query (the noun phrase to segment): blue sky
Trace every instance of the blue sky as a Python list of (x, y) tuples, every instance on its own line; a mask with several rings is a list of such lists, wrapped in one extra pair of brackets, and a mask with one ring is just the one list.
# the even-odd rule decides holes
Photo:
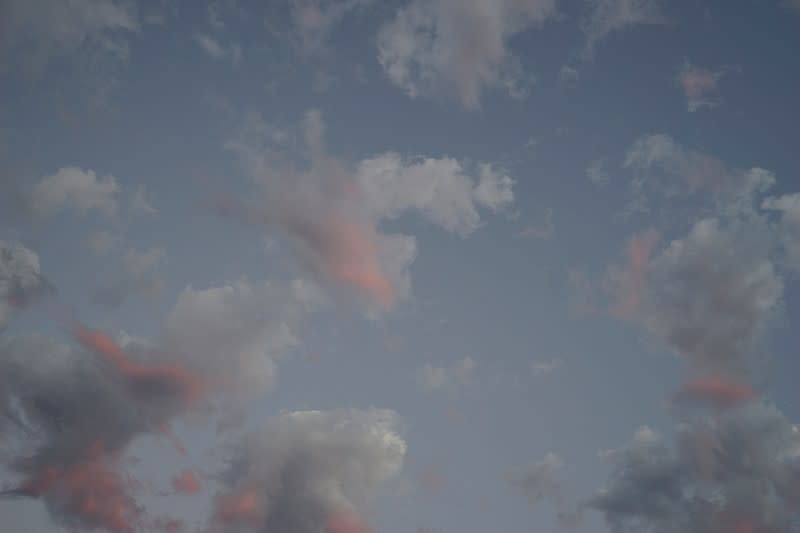
[(797, 1), (529, 0), (215, 0), (0, 0), (0, 486), (0, 522), (8, 533), (67, 531), (422, 533), (509, 531), (784, 533), (798, 527), (800, 496), (800, 408), (795, 386), (800, 257), (800, 164), (797, 153), (800, 82), (800, 5)]

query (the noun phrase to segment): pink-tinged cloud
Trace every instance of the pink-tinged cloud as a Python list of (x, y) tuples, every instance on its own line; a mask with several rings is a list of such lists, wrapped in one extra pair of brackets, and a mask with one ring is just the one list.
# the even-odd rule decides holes
[(185, 470), (173, 479), (172, 484), (175, 491), (182, 494), (191, 495), (197, 494), (199, 492), (203, 489), (203, 481), (190, 470)]
[(23, 484), (19, 492), (37, 497), (57, 501), (60, 507), (71, 515), (80, 517), (83, 522), (96, 528), (115, 533), (126, 533), (135, 531), (141, 511), (129, 493), (130, 484), (109, 465), (101, 442), (87, 452), (87, 458), (82, 462), (64, 468), (48, 467), (42, 470)]
[(154, 395), (174, 397), (182, 403), (187, 404), (199, 397), (207, 386), (201, 379), (185, 369), (176, 365), (143, 365), (131, 360), (130, 355), (108, 335), (101, 331), (91, 330), (79, 325), (73, 331), (74, 338), (87, 349), (100, 356), (108, 362), (124, 377), (134, 393), (143, 397), (150, 397)]
[(324, 241), (320, 243), (320, 249), (323, 269), (334, 278), (361, 291), (385, 309), (391, 307), (395, 300), (395, 291), (391, 283), (381, 268), (378, 258), (378, 248), (375, 234), (367, 228), (339, 216), (334, 215), (326, 219)]
[(646, 278), (651, 258), (660, 237), (658, 231), (650, 229), (636, 235), (629, 241), (626, 252), (627, 258), (627, 264), (623, 272), (617, 288), (616, 296), (609, 309), (612, 316), (619, 318), (630, 318), (640, 309), (646, 287)]
[(719, 75), (707, 69), (695, 67), (690, 67), (680, 72), (679, 80), (682, 87), (687, 98), (691, 100), (698, 100), (708, 93), (717, 89)]
[(223, 495), (217, 498), (215, 513), (213, 519), (214, 526), (211, 530), (216, 533), (225, 531), (229, 528), (234, 527), (257, 528), (262, 525), (266, 517), (267, 511), (264, 507), (258, 493), (253, 489), (246, 489)]
[(757, 393), (749, 384), (732, 381), (718, 377), (706, 377), (689, 382), (682, 387), (677, 398), (687, 400), (693, 403), (701, 403), (720, 408), (734, 407), (753, 400), (757, 398)]
[(352, 513), (347, 512), (335, 514), (328, 518), (326, 525), (326, 533), (371, 533), (371, 530), (367, 524), (359, 517)]

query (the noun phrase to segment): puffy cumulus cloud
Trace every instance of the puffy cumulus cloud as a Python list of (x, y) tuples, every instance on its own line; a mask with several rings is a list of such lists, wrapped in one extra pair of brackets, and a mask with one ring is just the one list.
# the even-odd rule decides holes
[(745, 219), (723, 220), (712, 218), (695, 223), (686, 238), (674, 240), (647, 265), (638, 317), (648, 330), (701, 368), (730, 368), (738, 366), (754, 350), (756, 342), (782, 303), (783, 281), (770, 257), (775, 239), (761, 219)]
[(435, 159), (429, 157), (403, 158), (395, 153), (387, 153), (376, 157), (363, 160), (358, 165), (355, 179), (363, 195), (368, 215), (375, 221), (396, 218), (408, 210), (417, 210), (427, 219), (446, 230), (465, 236), (477, 229), (481, 223), (478, 208), (482, 206), (495, 212), (513, 203), (513, 180), (498, 169), (488, 164), (480, 165), (477, 183), (456, 159), (448, 158)]
[(316, 289), (305, 282), (296, 281), (287, 286), (265, 282), (255, 283), (240, 281), (206, 289), (185, 288), (180, 294), (174, 307), (166, 319), (161, 345), (188, 368), (212, 378), (218, 386), (231, 393), (259, 392), (273, 383), (277, 360), (299, 343), (296, 332), (300, 318), (319, 301)]
[(120, 59), (127, 59), (128, 49), (125, 35), (138, 31), (139, 24), (134, 2), (114, 0), (72, 0), (68, 2), (57, 0), (7, 0), (0, 3), (0, 54), (10, 55), (14, 51), (23, 49), (26, 63), (25, 67), (34, 72), (40, 72), (53, 57), (64, 56), (85, 48), (104, 53)]
[(76, 325), (73, 334), (77, 347), (38, 336), (0, 337), (0, 429), (3, 445), (3, 465), (15, 479), (16, 486), (3, 494), (39, 498), (56, 522), (69, 528), (118, 532), (133, 531), (143, 518), (143, 512), (133, 496), (135, 486), (120, 469), (119, 459), (134, 437), (159, 430), (196, 398), (202, 386), (199, 379), (180, 367), (169, 364), (147, 365), (105, 334)]
[(476, 230), (481, 224), (479, 208), (500, 211), (513, 202), (513, 180), (499, 169), (487, 164), (478, 166), (478, 174), (475, 178), (457, 161), (449, 158), (403, 157), (393, 153), (382, 154), (351, 164), (328, 155), (325, 145), (325, 124), (320, 113), (314, 110), (307, 112), (302, 128), (304, 150), (300, 157), (287, 148), (287, 131), (270, 126), (256, 116), (249, 116), (238, 136), (225, 145), (238, 155), (245, 169), (260, 191), (258, 205), (223, 196), (212, 199), (209, 206), (219, 215), (250, 224), (276, 226), (289, 237), (301, 262), (320, 279), (330, 281), (366, 298), (370, 304), (388, 308), (407, 293), (410, 286), (408, 268), (417, 253), (414, 238), (400, 234), (386, 234), (380, 231), (381, 222), (397, 218), (408, 211), (414, 211), (443, 229), (464, 236)]
[(605, 39), (610, 34), (639, 25), (653, 25), (665, 23), (658, 0), (589, 0), (591, 7), (591, 13), (582, 23), (582, 28), (586, 36), (586, 45), (584, 53), (587, 58), (591, 58), (598, 43)]
[(718, 83), (725, 73), (725, 69), (710, 70), (710, 69), (694, 66), (686, 60), (678, 72), (677, 80), (687, 100), (687, 108), (689, 112), (694, 112), (704, 107), (715, 107), (720, 101), (710, 96), (718, 91)]
[(778, 225), (781, 243), (785, 253), (785, 263), (787, 267), (796, 272), (800, 272), (800, 193), (794, 193), (765, 199), (762, 204), (763, 209), (776, 212), (780, 214)]
[(635, 173), (632, 183), (633, 200), (627, 208), (627, 212), (648, 211), (649, 195), (657, 194), (663, 197), (671, 197), (704, 191), (712, 196), (719, 207), (724, 207), (731, 210), (748, 210), (752, 208), (754, 195), (764, 192), (775, 184), (775, 176), (768, 171), (757, 167), (749, 169), (730, 169), (719, 159), (688, 148), (676, 142), (670, 136), (663, 134), (643, 135), (633, 143), (626, 155), (623, 165)]
[(546, 499), (559, 500), (560, 496), (560, 487), (556, 477), (556, 472), (563, 467), (563, 462), (555, 453), (548, 453), (541, 461), (529, 466), (520, 474), (513, 476), (511, 480), (511, 484), (524, 493), (532, 503), (536, 504)]
[(224, 489), (217, 497), (210, 531), (264, 532), (287, 533), (298, 531), (324, 531), (328, 533), (353, 533), (370, 531), (365, 522), (359, 518), (358, 509), (380, 485), (394, 476), (401, 468), (407, 446), (396, 430), (397, 416), (392, 410), (364, 410), (303, 411), (288, 413), (268, 420), (261, 432), (248, 438), (234, 451), (229, 470), (223, 477)]
[(65, 210), (73, 210), (84, 215), (91, 211), (96, 211), (108, 215), (115, 215), (118, 210), (117, 196), (121, 189), (113, 175), (99, 179), (93, 170), (84, 171), (75, 167), (66, 167), (58, 170), (55, 174), (45, 177), (35, 184), (30, 192), (31, 209), (38, 216), (49, 216)]
[(22, 307), (26, 305), (35, 297), (44, 293), (52, 293), (54, 289), (41, 274), (38, 255), (31, 250), (19, 244), (0, 241), (0, 332), (5, 327), (12, 307)]
[[(161, 286), (161, 281), (156, 272), (157, 268), (163, 260), (165, 254), (162, 248), (152, 247), (143, 251), (132, 249), (127, 250), (122, 258), (122, 271), (118, 277), (94, 291), (92, 302), (111, 308), (120, 306), (129, 296), (139, 293), (151, 294), (158, 291)], [(97, 233), (91, 243), (103, 249), (103, 245), (107, 244), (105, 233)]]
[(466, 385), (471, 381), (473, 373), (477, 365), (477, 361), (470, 357), (465, 357), (446, 367), (438, 367), (427, 363), (418, 368), (417, 373), (417, 382), (420, 387), (429, 391), (462, 385)]
[(800, 434), (777, 409), (762, 402), (754, 402), (711, 417), (694, 416), (683, 421), (678, 427), (674, 446), (648, 428), (639, 430), (630, 444), (621, 449), (605, 453), (615, 468), (608, 484), (589, 500), (588, 506), (603, 512), (610, 528), (615, 533), (646, 531), (654, 533), (681, 531), (692, 533), (764, 532), (771, 533), (791, 531), (800, 501), (800, 471), (791, 460), (797, 455)]
[(475, 109), (479, 108), (481, 94), (484, 88), (505, 87), (512, 96), (523, 97), (526, 90), (519, 62), (508, 49), (508, 42), (513, 36), (538, 25), (556, 14), (555, 0), (414, 0), (397, 11), (395, 18), (381, 29), (378, 38), (379, 60), (391, 81), (400, 87), (411, 97), (433, 94), (454, 94), (466, 108)]

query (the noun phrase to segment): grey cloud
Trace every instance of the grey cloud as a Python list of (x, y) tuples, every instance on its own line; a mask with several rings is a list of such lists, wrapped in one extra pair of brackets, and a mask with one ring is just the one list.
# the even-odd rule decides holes
[(520, 67), (508, 48), (508, 42), (512, 36), (538, 25), (556, 14), (555, 0), (502, 0), (498, 1), (476, 0), (415, 0), (398, 11), (394, 19), (381, 29), (379, 35), (379, 60), (391, 81), (403, 89), (410, 97), (454, 93), (465, 107), (475, 109), (479, 107), (481, 94), (484, 88), (505, 87), (512, 95), (523, 96), (525, 88)]
[(350, 12), (363, 8), (371, 4), (373, 0), (290, 0), (290, 14), (300, 49), (305, 53), (310, 54), (319, 53), (325, 50), (326, 42), (335, 26)]
[(694, 417), (683, 421), (678, 427), (675, 447), (647, 428), (639, 431), (627, 447), (606, 454), (615, 467), (610, 483), (588, 502), (589, 506), (603, 512), (609, 526), (614, 533), (645, 531), (656, 533), (680, 531), (691, 533), (724, 533), (730, 531), (754, 531), (773, 533), (790, 531), (795, 518), (793, 508), (797, 503), (800, 472), (792, 461), (800, 443), (800, 434), (777, 409), (760, 401), (727, 412), (716, 418)]
[(317, 305), (318, 299), (315, 288), (302, 281), (296, 281), (287, 286), (268, 282), (250, 283), (244, 280), (202, 290), (188, 287), (182, 291), (166, 320), (161, 344), (187, 367), (222, 381), (230, 393), (247, 395), (254, 392), (261, 392), (273, 383), (276, 361), (299, 343), (297, 328), (302, 317)]
[(0, 332), (5, 327), (12, 308), (25, 306), (33, 298), (39, 295), (55, 292), (53, 286), (41, 275), (38, 254), (19, 244), (0, 241)]
[(31, 207), (34, 213), (40, 216), (46, 216), (53, 215), (63, 210), (72, 209), (82, 214), (86, 214), (91, 211), (98, 211), (108, 215), (115, 215), (118, 209), (117, 196), (121, 190), (116, 180), (113, 176), (98, 178), (93, 170), (84, 171), (75, 167), (66, 167), (59, 169), (56, 173), (41, 179), (31, 190)]
[(754, 196), (767, 190), (775, 184), (775, 177), (768, 171), (757, 167), (745, 170), (728, 168), (723, 162), (716, 158), (681, 145), (665, 134), (653, 134), (643, 136), (636, 140), (627, 152), (623, 166), (636, 173), (631, 184), (633, 199), (627, 211), (647, 211), (650, 197), (654, 194), (668, 198), (695, 192), (706, 192), (715, 200), (717, 209), (738, 210), (752, 210)]
[(287, 413), (269, 420), (260, 432), (248, 438), (233, 452), (229, 470), (221, 477), (225, 489), (218, 497), (211, 531), (263, 532), (288, 533), (296, 531), (338, 530), (332, 525), (347, 522), (358, 523), (358, 509), (379, 486), (397, 474), (403, 463), (407, 445), (397, 432), (397, 415), (393, 411), (374, 409), (364, 410), (341, 410), (328, 411), (304, 411)]
[(800, 193), (796, 193), (765, 199), (762, 206), (765, 210), (774, 211), (780, 213), (780, 219), (778, 223), (778, 230), (780, 234), (780, 239), (784, 253), (786, 266), (790, 269), (796, 272), (800, 272)]
[(229, 45), (225, 45), (219, 42), (219, 40), (209, 35), (197, 33), (193, 37), (194, 42), (207, 54), (212, 58), (216, 60), (225, 60), (230, 61), (232, 65), (237, 66), (242, 62), (243, 55), (241, 46), (235, 42)]

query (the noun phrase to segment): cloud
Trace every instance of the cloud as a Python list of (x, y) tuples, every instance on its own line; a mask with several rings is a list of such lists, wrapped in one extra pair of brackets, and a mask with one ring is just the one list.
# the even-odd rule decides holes
[(633, 26), (642, 25), (657, 25), (665, 23), (658, 0), (590, 0), (592, 7), (591, 13), (582, 23), (582, 28), (586, 38), (586, 43), (584, 55), (587, 59), (591, 59), (597, 45), (612, 33), (628, 29)]
[(598, 187), (603, 187), (609, 183), (609, 175), (605, 168), (605, 161), (602, 159), (596, 159), (589, 164), (585, 170), (587, 178), (589, 179), (592, 184)]
[(117, 533), (131, 531), (142, 517), (142, 510), (132, 495), (133, 485), (120, 469), (119, 458), (135, 436), (158, 430), (189, 405), (200, 390), (200, 380), (180, 367), (167, 364), (150, 365), (141, 362), (106, 334), (76, 325), (72, 332), (78, 348), (39, 336), (0, 337), (0, 404), (4, 415), (0, 423), (0, 432), (10, 460), (4, 458), (5, 466), (16, 479), (16, 486), (3, 494), (41, 499), (56, 522), (69, 528), (101, 529)]
[(258, 283), (237, 282), (200, 290), (188, 287), (181, 292), (165, 323), (160, 344), (188, 367), (204, 375), (213, 376), (215, 381), (229, 393), (247, 394), (261, 392), (273, 383), (276, 361), (299, 343), (296, 331), (300, 318), (317, 304), (315, 289), (304, 282), (296, 281), (288, 286), (264, 282)]
[(555, 0), (500, 0), (496, 1), (472, 0), (466, 2), (453, 0), (414, 0), (397, 11), (395, 18), (381, 29), (378, 36), (379, 60), (391, 82), (400, 87), (412, 98), (427, 95), (454, 94), (465, 108), (476, 109), (480, 107), (481, 94), (485, 88), (505, 87), (512, 96), (523, 97), (526, 90), (520, 64), (508, 48), (508, 41), (515, 35), (541, 24), (556, 13)]
[(385, 482), (397, 474), (402, 465), (407, 445), (396, 431), (397, 414), (387, 410), (340, 410), (329, 411), (303, 411), (287, 413), (268, 420), (261, 431), (245, 440), (233, 453), (230, 470), (223, 475), (224, 490), (217, 496), (211, 531), (273, 532), (280, 533), (294, 531), (325, 531), (329, 533), (352, 533), (369, 531), (366, 525), (359, 517), (358, 508)]
[(424, 389), (429, 391), (468, 384), (471, 380), (472, 373), (478, 364), (472, 357), (465, 357), (455, 362), (448, 367), (437, 367), (427, 363), (418, 368), (417, 373), (417, 384)]
[(511, 481), (512, 485), (525, 494), (529, 499), (532, 504), (537, 504), (544, 500), (548, 499), (556, 501), (560, 500), (560, 486), (555, 477), (556, 472), (563, 467), (563, 462), (555, 453), (548, 453), (542, 461), (531, 465), (521, 474), (514, 476)]
[(634, 316), (641, 308), (646, 288), (647, 276), (652, 256), (660, 236), (656, 230), (652, 229), (640, 233), (631, 238), (626, 249), (627, 261), (625, 269), (621, 271), (611, 271), (612, 284), (616, 285), (615, 298), (609, 310), (612, 315), (621, 318)]
[(60, 169), (56, 173), (42, 179), (34, 185), (31, 191), (31, 208), (34, 213), (40, 216), (51, 216), (65, 210), (73, 210), (85, 215), (91, 211), (96, 211), (109, 216), (115, 215), (118, 211), (117, 196), (121, 190), (116, 180), (113, 176), (98, 178), (93, 170), (84, 171), (76, 167), (65, 167)]
[(8, 0), (0, 4), (0, 55), (10, 56), (15, 52), (24, 52), (20, 56), (25, 62), (24, 67), (32, 73), (41, 73), (52, 58), (62, 57), (87, 48), (121, 60), (128, 59), (128, 45), (124, 37), (131, 33), (137, 32), (139, 27), (138, 18), (133, 4), (114, 0), (75, 0), (68, 3), (58, 0)]
[(797, 502), (800, 471), (791, 462), (800, 444), (800, 434), (777, 409), (762, 402), (755, 402), (731, 409), (712, 417), (693, 416), (679, 424), (674, 447), (648, 428), (640, 429), (628, 446), (605, 454), (615, 467), (610, 482), (588, 502), (587, 506), (602, 511), (612, 532), (649, 531), (655, 533), (677, 531), (720, 533), (735, 531), (781, 532), (790, 530)]
[[(389, 235), (380, 231), (380, 223), (398, 218), (409, 211), (414, 211), (443, 229), (466, 237), (480, 226), (480, 206), (494, 212), (504, 210), (513, 200), (512, 179), (490, 164), (479, 165), (477, 180), (457, 161), (451, 158), (405, 157), (389, 152), (351, 164), (328, 155), (325, 145), (325, 125), (320, 112), (313, 110), (307, 113), (301, 132), (305, 142), (302, 154), (295, 154), (286, 146), (288, 133), (267, 124), (257, 116), (248, 117), (239, 135), (225, 145), (239, 157), (263, 202), (257, 205), (248, 204), (235, 198), (220, 196), (210, 200), (210, 208), (221, 216), (249, 224), (278, 227), (289, 238), (301, 263), (319, 279), (366, 298), (369, 303), (387, 309), (407, 294), (410, 286), (408, 268), (416, 255), (416, 244), (413, 237), (400, 234)], [(305, 166), (296, 162), (299, 155)]]
[(0, 334), (5, 327), (12, 309), (22, 307), (38, 296), (55, 292), (54, 288), (40, 273), (39, 259), (36, 253), (20, 244), (0, 241)]
[(198, 33), (193, 36), (195, 43), (207, 54), (212, 58), (216, 60), (229, 60), (234, 66), (238, 66), (242, 60), (242, 50), (240, 45), (235, 43), (228, 46), (223, 45), (219, 41), (208, 35)]
[(767, 190), (775, 184), (774, 174), (757, 167), (749, 169), (731, 169), (718, 159), (700, 152), (684, 147), (665, 134), (650, 134), (638, 138), (627, 152), (623, 166), (633, 171), (635, 175), (631, 183), (633, 199), (627, 208), (627, 212), (648, 212), (650, 195), (656, 194), (665, 199), (700, 192), (709, 193), (716, 203), (716, 207), (731, 210), (751, 210), (754, 195)]
[(795, 272), (800, 272), (800, 193), (795, 193), (776, 197), (766, 198), (761, 205), (763, 209), (776, 212), (780, 214), (780, 219), (778, 223), (778, 230), (780, 234), (780, 243), (784, 252), (785, 262), (785, 266)]
[(725, 69), (712, 70), (705, 68), (693, 66), (686, 60), (679, 71), (677, 80), (687, 99), (688, 112), (694, 112), (704, 107), (715, 107), (720, 101), (709, 96), (717, 91), (719, 81), (725, 73)]
[[(153, 294), (161, 289), (161, 280), (156, 273), (157, 268), (163, 260), (165, 254), (162, 248), (152, 247), (144, 251), (128, 249), (122, 258), (122, 273), (114, 280), (95, 290), (92, 296), (92, 302), (111, 308), (119, 307), (129, 296), (140, 293), (145, 294)], [(105, 234), (99, 232), (92, 241), (92, 245), (101, 247), (107, 244), (112, 244), (106, 242)]]

